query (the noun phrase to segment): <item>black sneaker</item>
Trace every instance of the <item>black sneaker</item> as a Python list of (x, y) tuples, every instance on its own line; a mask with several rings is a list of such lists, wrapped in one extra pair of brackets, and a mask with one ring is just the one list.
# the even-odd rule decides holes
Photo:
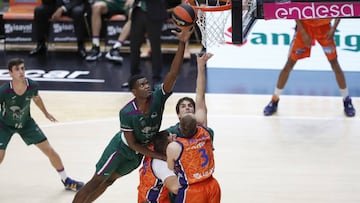
[(94, 61), (101, 57), (100, 47), (93, 45), (93, 46), (89, 53), (87, 54), (86, 59), (88, 61)]
[(353, 107), (351, 98), (348, 95), (344, 100), (343, 102), (344, 106), (344, 112), (346, 116), (351, 117), (355, 116), (356, 112), (354, 107)]
[(64, 181), (62, 181), (64, 185), (66, 190), (68, 190), (75, 191), (75, 192), (81, 189), (84, 185), (84, 183), (79, 181), (74, 180), (70, 178), (66, 178), (66, 180)]
[(104, 56), (111, 61), (122, 63), (123, 62), (123, 58), (120, 54), (120, 50), (117, 48), (113, 48)]
[(269, 116), (274, 114), (277, 111), (279, 99), (278, 101), (272, 101), (265, 107), (263, 112), (265, 116)]

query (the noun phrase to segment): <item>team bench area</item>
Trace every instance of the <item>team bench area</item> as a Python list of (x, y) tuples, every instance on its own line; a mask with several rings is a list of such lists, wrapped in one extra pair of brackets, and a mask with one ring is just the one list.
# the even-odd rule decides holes
[[(3, 40), (4, 44), (4, 50), (17, 49), (26, 49), (28, 44), (33, 49), (35, 42), (33, 41), (32, 30), (32, 24), (34, 17), (34, 9), (37, 5), (41, 4), (41, 0), (10, 0), (4, 4), (0, 17), (0, 23), (1, 27), (0, 32), (0, 36)], [(55, 49), (58, 47), (72, 47), (76, 50), (76, 37), (74, 31), (74, 26), (71, 18), (64, 16), (58, 21), (52, 23), (50, 27), (49, 37), (48, 41), (49, 45)], [(126, 21), (126, 17), (123, 15), (115, 15), (108, 19), (104, 20), (101, 33), (101, 40), (105, 45), (110, 46), (114, 44), (122, 30), (122, 28)], [(170, 19), (164, 23), (163, 29), (162, 40), (165, 47), (176, 45), (178, 39), (170, 31), (175, 28)], [(191, 44), (198, 44), (200, 43), (198, 35), (195, 33), (191, 40)], [(91, 37), (91, 30), (90, 28), (91, 22), (87, 22), (87, 32)], [(125, 42), (125, 47), (124, 51), (129, 51), (126, 47), (130, 42)], [(90, 37), (87, 41), (91, 41)]]

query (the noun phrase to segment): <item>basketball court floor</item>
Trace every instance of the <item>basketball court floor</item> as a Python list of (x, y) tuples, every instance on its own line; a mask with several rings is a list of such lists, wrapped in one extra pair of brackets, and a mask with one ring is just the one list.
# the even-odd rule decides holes
[[(277, 78), (278, 70), (247, 69), (224, 69), (208, 68), (207, 97), (209, 126), (215, 130), (215, 147), (216, 165), (215, 176), (222, 187), (222, 202), (227, 203), (239, 202), (250, 203), (360, 203), (360, 166), (358, 162), (360, 156), (359, 115), (349, 119), (343, 115), (343, 104), (331, 71), (324, 71), (311, 74), (305, 71), (294, 71), (279, 104), (278, 114), (265, 118), (262, 113), (264, 107), (269, 101)], [(127, 90), (120, 87), (129, 78), (129, 57), (125, 54), (124, 65), (114, 64), (103, 59), (93, 63), (88, 63), (79, 59), (71, 52), (49, 52), (46, 57), (29, 58), (26, 51), (0, 51), (0, 74), (1, 84), (9, 79), (6, 70), (6, 61), (13, 57), (22, 57), (26, 60), (27, 76), (40, 82), (41, 89), (40, 93), (49, 112), (60, 121), (54, 124), (47, 120), (37, 108), (33, 105), (32, 114), (46, 134), (50, 142), (62, 158), (68, 175), (76, 179), (86, 182), (92, 177), (96, 163), (104, 148), (119, 128), (118, 110), (133, 97)], [(70, 203), (75, 193), (64, 190), (58, 175), (44, 155), (34, 146), (27, 147), (19, 137), (15, 135), (9, 144), (5, 159), (0, 167), (0, 203)], [(177, 122), (175, 111), (175, 102), (182, 96), (194, 96), (196, 72), (195, 59), (184, 61), (184, 66), (176, 85), (174, 93), (167, 102), (163, 120), (162, 129)], [(110, 203), (115, 202), (137, 202), (138, 170), (120, 179), (103, 194), (96, 202)], [(358, 72), (345, 72), (356, 109), (360, 110), (360, 92), (358, 84)], [(168, 69), (172, 58), (172, 54), (164, 54), (164, 74)], [(149, 61), (143, 60), (144, 74), (149, 75), (151, 68)]]

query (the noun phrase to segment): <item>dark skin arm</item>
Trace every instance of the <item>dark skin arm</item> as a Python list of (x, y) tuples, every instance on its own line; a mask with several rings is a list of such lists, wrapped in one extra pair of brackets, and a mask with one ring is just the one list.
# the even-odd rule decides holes
[[(163, 85), (163, 89), (166, 93), (170, 93), (173, 89), (177, 77), (180, 71), (182, 65), (184, 52), (186, 43), (189, 39), (193, 31), (187, 30), (180, 32), (173, 31), (173, 32), (179, 39), (178, 49), (176, 53), (172, 62), (171, 67), (169, 71), (165, 77)], [(137, 152), (150, 157), (163, 160), (166, 160), (166, 156), (160, 153), (159, 153), (152, 151), (138, 143), (133, 133), (134, 132), (125, 131), (127, 132), (124, 132), (125, 137), (130, 148)], [(137, 102), (137, 105), (141, 107), (140, 102)], [(146, 102), (146, 100), (143, 101)]]
[(194, 29), (190, 29), (188, 30), (184, 30), (180, 32), (172, 31), (179, 39), (178, 48), (171, 65), (171, 67), (164, 79), (163, 85), (163, 89), (166, 93), (170, 93), (172, 91), (176, 81), (176, 79), (180, 71), (183, 61), (184, 52), (186, 43), (189, 39)]
[(136, 141), (135, 136), (132, 131), (125, 131), (127, 132), (123, 132), (125, 136), (127, 142), (130, 148), (139, 153), (143, 154), (143, 155), (158, 159), (160, 159), (166, 161), (166, 155), (150, 150), (146, 147), (141, 145)]

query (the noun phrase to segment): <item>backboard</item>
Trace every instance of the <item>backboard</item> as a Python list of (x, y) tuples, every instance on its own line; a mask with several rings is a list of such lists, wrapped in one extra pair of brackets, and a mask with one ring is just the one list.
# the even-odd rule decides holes
[(257, 0), (232, 0), (232, 11), (231, 9), (232, 15), (232, 43), (235, 44), (242, 44), (246, 38), (254, 24), (255, 24), (257, 18)]

